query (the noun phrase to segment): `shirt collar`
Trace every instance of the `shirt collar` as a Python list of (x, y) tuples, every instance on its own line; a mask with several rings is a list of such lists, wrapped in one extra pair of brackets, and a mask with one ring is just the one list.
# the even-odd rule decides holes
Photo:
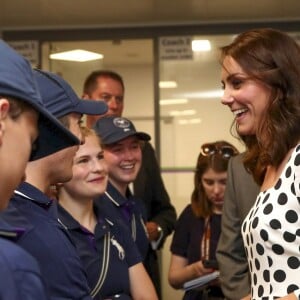
[(27, 182), (23, 182), (15, 191), (15, 195), (16, 195), (34, 202), (40, 206), (46, 209), (50, 207), (52, 203), (52, 200), (41, 191), (34, 186)]
[(127, 198), (122, 195), (109, 181), (107, 187), (107, 188), (105, 193), (106, 197), (110, 199), (116, 206), (124, 206), (132, 197), (132, 195), (129, 189), (127, 189), (126, 194)]
[(58, 209), (59, 219), (64, 226), (68, 229), (73, 230), (77, 229), (81, 227), (78, 221), (75, 220), (70, 213), (63, 208), (59, 203), (58, 205)]
[[(71, 214), (60, 205), (58, 203), (58, 210), (60, 223), (64, 226), (69, 230), (80, 230), (85, 232), (87, 230), (86, 229), (82, 227), (80, 223), (76, 220), (75, 220)], [(97, 228), (101, 228), (101, 231), (103, 231), (103, 234), (108, 231), (111, 226), (115, 225), (111, 221), (105, 218), (100, 215), (100, 212), (97, 207), (98, 206), (94, 206), (94, 210), (98, 221), (97, 222), (96, 230), (100, 230)]]

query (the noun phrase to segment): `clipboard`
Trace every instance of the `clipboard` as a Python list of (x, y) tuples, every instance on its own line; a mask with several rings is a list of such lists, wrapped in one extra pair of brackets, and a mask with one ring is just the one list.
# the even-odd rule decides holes
[(183, 285), (183, 289), (186, 291), (193, 289), (198, 288), (204, 287), (206, 285), (210, 282), (213, 281), (219, 277), (220, 272), (219, 271), (215, 271), (211, 273), (194, 279), (186, 282)]

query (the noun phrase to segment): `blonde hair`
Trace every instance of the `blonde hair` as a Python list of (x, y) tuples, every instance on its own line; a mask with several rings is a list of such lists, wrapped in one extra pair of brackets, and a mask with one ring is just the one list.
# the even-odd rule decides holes
[(81, 126), (80, 131), (81, 129), (82, 136), (85, 137), (92, 136), (97, 137), (97, 138), (101, 147), (102, 144), (101, 139), (100, 137), (94, 129), (89, 128), (85, 126)]

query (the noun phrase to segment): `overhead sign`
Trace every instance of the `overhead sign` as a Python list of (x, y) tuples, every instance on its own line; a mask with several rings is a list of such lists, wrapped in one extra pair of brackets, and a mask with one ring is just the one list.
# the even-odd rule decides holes
[(33, 68), (40, 66), (39, 61), (39, 45), (38, 41), (34, 40), (25, 40), (23, 41), (8, 41), (8, 44), (13, 48), (20, 54), (26, 58), (30, 63)]
[(174, 37), (161, 37), (159, 40), (159, 55), (161, 60), (192, 60), (193, 58), (192, 43), (192, 37), (188, 36), (179, 36)]

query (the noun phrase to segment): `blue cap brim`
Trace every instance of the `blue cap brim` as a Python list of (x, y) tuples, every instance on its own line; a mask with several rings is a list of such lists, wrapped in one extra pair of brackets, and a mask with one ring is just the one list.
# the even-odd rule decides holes
[(31, 154), (30, 161), (36, 160), (44, 157), (54, 153), (68, 147), (74, 146), (80, 144), (80, 140), (74, 135), (58, 121), (55, 117), (42, 107), (31, 103), (38, 112), (40, 113), (38, 122), (38, 126), (39, 134), (37, 139), (35, 143), (35, 148)]
[[(54, 153), (67, 147), (77, 145), (81, 142), (68, 130), (52, 115), (51, 115), (43, 104), (34, 77), (32, 69), (28, 61), (14, 50), (7, 45), (4, 41), (0, 40), (0, 51), (1, 55), (0, 60), (0, 95), (4, 97), (7, 96), (27, 103), (39, 113), (38, 127), (39, 133), (36, 143), (35, 149), (33, 149), (30, 160), (35, 160)], [(21, 143), (21, 141), (16, 141), (16, 143)]]
[(42, 100), (44, 104), (47, 108), (54, 116), (58, 118), (66, 115), (71, 113), (75, 113), (93, 115), (102, 115), (106, 113), (108, 109), (107, 105), (104, 101), (84, 100), (79, 98), (69, 83), (60, 76), (56, 74), (46, 71), (36, 69), (32, 72), (34, 73), (34, 77), (37, 83)]
[(105, 114), (108, 110), (108, 107), (106, 103), (102, 100), (98, 101), (94, 100), (90, 100), (80, 99), (77, 104), (72, 110), (72, 112), (73, 112), (90, 115), (101, 115)]

